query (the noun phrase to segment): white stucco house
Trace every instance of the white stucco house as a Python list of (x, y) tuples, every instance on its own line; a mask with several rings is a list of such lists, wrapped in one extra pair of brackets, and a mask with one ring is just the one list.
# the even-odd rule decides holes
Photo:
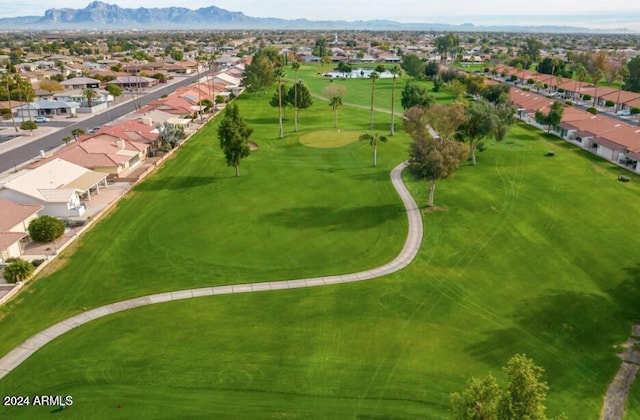
[(57, 158), (35, 168), (20, 171), (0, 180), (0, 197), (24, 204), (40, 205), (44, 206), (40, 213), (62, 218), (66, 217), (81, 216), (86, 210), (82, 198), (90, 199), (92, 194), (98, 193), (101, 185), (106, 188), (108, 174), (93, 171)]

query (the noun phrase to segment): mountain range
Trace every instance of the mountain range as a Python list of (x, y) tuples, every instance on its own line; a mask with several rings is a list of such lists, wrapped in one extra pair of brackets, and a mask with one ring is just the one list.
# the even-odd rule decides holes
[[(234, 29), (330, 30), (369, 30), (446, 31), (485, 32), (495, 31), (518, 32), (528, 32), (583, 33), (604, 31), (572, 26), (520, 26), (516, 25), (494, 26), (478, 26), (468, 23), (457, 25), (438, 23), (403, 23), (386, 20), (353, 21), (335, 20), (315, 21), (304, 19), (286, 20), (288, 19), (251, 17), (239, 12), (233, 12), (214, 6), (195, 9), (180, 7), (152, 8), (123, 8), (117, 5), (94, 1), (87, 5), (84, 9), (56, 8), (46, 10), (43, 16), (26, 16), (0, 19), (0, 26), (6, 30), (16, 29), (25, 30), (51, 30), (55, 29), (68, 30), (119, 30), (128, 29), (151, 30), (176, 30), (199, 29), (217, 30)], [(626, 32), (625, 28), (606, 32)]]

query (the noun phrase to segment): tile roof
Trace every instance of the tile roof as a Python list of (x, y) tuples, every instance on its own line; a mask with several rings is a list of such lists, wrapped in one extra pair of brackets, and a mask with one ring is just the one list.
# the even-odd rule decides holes
[(44, 208), (42, 205), (30, 205), (18, 203), (0, 197), (0, 232), (8, 231), (26, 219)]
[(10, 246), (27, 236), (27, 232), (0, 232), (0, 251), (6, 250)]

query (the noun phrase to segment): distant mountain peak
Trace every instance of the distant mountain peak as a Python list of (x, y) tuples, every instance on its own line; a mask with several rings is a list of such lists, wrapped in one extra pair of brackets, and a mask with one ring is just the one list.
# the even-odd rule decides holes
[[(37, 30), (42, 29), (103, 29), (107, 30), (134, 29), (219, 29), (268, 29), (291, 30), (379, 30), (434, 31), (482, 31), (575, 32), (603, 32), (583, 28), (568, 26), (477, 26), (471, 23), (456, 25), (436, 23), (401, 23), (387, 20), (349, 21), (340, 20), (328, 21), (313, 21), (305, 19), (290, 20), (275, 18), (259, 18), (247, 16), (241, 12), (233, 12), (213, 6), (203, 7), (194, 10), (182, 7), (150, 8), (141, 7), (135, 8), (123, 8), (117, 5), (96, 0), (87, 4), (84, 9), (54, 8), (46, 10), (43, 17), (33, 16), (0, 19), (0, 24), (3, 29)], [(613, 32), (626, 32), (621, 29)]]

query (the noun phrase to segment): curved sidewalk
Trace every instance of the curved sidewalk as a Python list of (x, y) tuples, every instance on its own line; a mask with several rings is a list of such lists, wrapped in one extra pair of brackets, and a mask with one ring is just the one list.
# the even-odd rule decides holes
[(121, 311), (153, 304), (205, 296), (310, 287), (353, 282), (374, 279), (396, 272), (409, 265), (416, 256), (419, 250), (423, 234), (423, 229), (421, 213), (417, 204), (402, 181), (401, 173), (408, 163), (404, 162), (394, 168), (390, 174), (392, 183), (399, 195), (407, 212), (408, 222), (408, 235), (402, 250), (394, 260), (382, 266), (358, 273), (303, 279), (209, 287), (176, 291), (144, 296), (99, 307), (79, 314), (59, 322), (52, 326), (35, 334), (12, 350), (0, 359), (0, 380), (39, 349), (56, 338), (77, 327), (93, 320)]

